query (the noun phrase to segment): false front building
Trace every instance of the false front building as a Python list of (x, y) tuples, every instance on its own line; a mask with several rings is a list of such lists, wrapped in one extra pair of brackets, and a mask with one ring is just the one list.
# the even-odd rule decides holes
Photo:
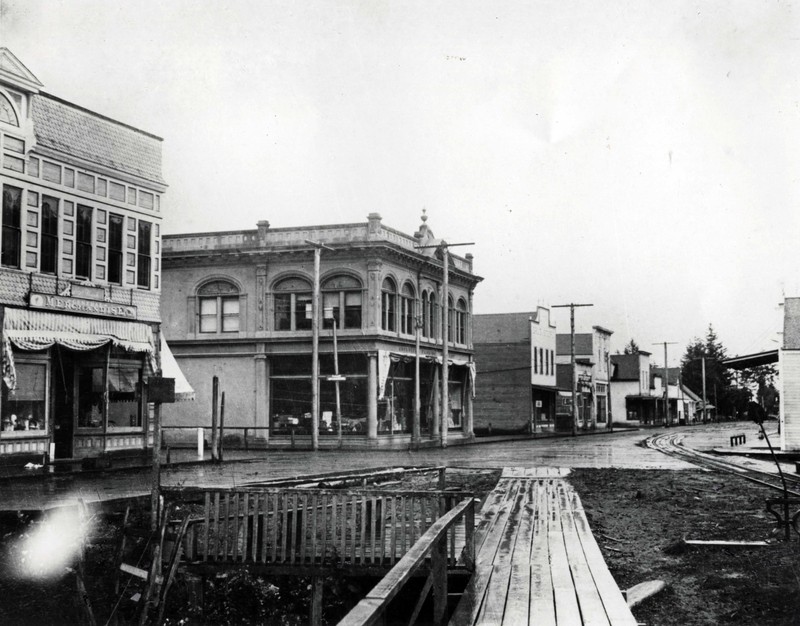
[[(198, 395), (195, 407), (173, 405), (164, 412), (169, 438), (190, 438), (189, 428), (211, 426), (214, 376), (225, 394), (224, 423), (230, 438), (257, 437), (274, 445), (310, 445), (316, 437), (320, 446), (399, 446), (472, 437), (472, 395), (474, 387), (471, 317), (473, 288), (481, 279), (472, 273), (472, 256), (453, 256), (424, 223), (413, 237), (382, 225), (381, 217), (373, 212), (364, 223), (274, 229), (264, 220), (253, 230), (164, 236), (164, 324), (177, 360)], [(314, 354), (318, 353), (318, 391), (313, 388)], [(315, 297), (319, 297), (317, 333), (312, 320)], [(447, 318), (442, 317), (442, 303), (446, 304)], [(442, 385), (443, 371), (447, 371), (446, 386)]]
[(142, 449), (147, 446), (146, 401), (143, 394), (144, 384), (158, 360), (161, 194), (167, 189), (161, 174), (161, 139), (42, 92), (41, 82), (5, 48), (0, 48), (0, 184), (2, 188), (2, 238), (0, 242), (0, 317), (2, 321), (3, 377), (1, 407), (0, 455), (54, 453), (56, 457), (87, 457), (119, 450)]

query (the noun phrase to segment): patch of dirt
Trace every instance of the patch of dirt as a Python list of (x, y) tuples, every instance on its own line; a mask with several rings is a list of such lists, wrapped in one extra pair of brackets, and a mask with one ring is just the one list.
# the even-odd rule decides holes
[[(572, 470), (568, 479), (579, 494), (595, 537), (619, 587), (624, 590), (647, 580), (663, 579), (668, 588), (633, 609), (638, 621), (651, 625), (708, 625), (729, 624), (769, 626), (800, 624), (800, 538), (794, 533), (791, 542), (781, 542), (782, 532), (777, 531), (774, 517), (765, 511), (765, 499), (777, 495), (740, 478), (714, 472), (694, 471), (625, 470)], [(775, 544), (765, 547), (731, 548), (686, 546), (682, 539), (755, 541), (770, 540)]]

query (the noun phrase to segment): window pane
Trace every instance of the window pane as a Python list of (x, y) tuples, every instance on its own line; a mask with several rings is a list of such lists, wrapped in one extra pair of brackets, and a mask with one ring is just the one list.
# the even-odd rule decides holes
[(295, 317), (295, 328), (298, 330), (306, 330), (311, 329), (312, 324), (310, 308), (312, 304), (312, 298), (311, 294), (296, 294)]
[(290, 294), (277, 294), (274, 301), (275, 305), (275, 322), (274, 326), (275, 330), (284, 331), (291, 329), (291, 298)]
[(3, 384), (2, 405), (2, 426), (4, 431), (23, 430), (46, 430), (45, 422), (46, 414), (45, 408), (46, 394), (46, 364), (27, 364), (18, 362), (16, 366), (17, 374), (17, 389), (13, 392), (9, 392), (7, 387)]
[(345, 328), (361, 328), (362, 322), (362, 295), (360, 291), (358, 292), (347, 292), (345, 295)]
[(206, 298), (200, 300), (200, 332), (217, 332), (217, 298)]
[(138, 367), (127, 365), (110, 365), (108, 379), (109, 403), (108, 424), (109, 428), (128, 428), (141, 426), (141, 416), (138, 392), (138, 386), (141, 371)]
[(222, 299), (222, 332), (234, 332), (239, 330), (239, 299), (238, 298), (226, 298)]
[(3, 186), (2, 239), (2, 265), (10, 267), (19, 267), (20, 261), (20, 245), (21, 233), (20, 229), (21, 211), (21, 189), (9, 186)]

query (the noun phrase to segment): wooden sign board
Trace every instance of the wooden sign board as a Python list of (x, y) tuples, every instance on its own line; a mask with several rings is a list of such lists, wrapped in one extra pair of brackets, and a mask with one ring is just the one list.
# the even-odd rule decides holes
[(150, 377), (148, 381), (148, 391), (147, 398), (149, 402), (164, 403), (175, 403), (175, 378)]

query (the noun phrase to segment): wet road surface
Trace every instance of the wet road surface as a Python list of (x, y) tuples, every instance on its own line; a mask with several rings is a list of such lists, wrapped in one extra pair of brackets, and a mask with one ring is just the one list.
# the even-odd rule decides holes
[[(376, 469), (406, 465), (445, 465), (453, 467), (491, 468), (510, 467), (544, 467), (690, 470), (692, 465), (639, 445), (645, 438), (665, 431), (656, 429), (559, 438), (505, 441), (418, 451), (261, 451), (249, 453), (249, 460), (231, 461), (219, 465), (201, 464), (173, 465), (162, 472), (162, 484), (166, 486), (234, 486), (271, 479), (354, 469)], [(0, 510), (40, 509), (74, 503), (80, 498), (87, 502), (147, 495), (151, 488), (151, 474), (146, 468), (93, 473), (74, 473), (0, 481)], [(686, 445), (706, 447), (711, 440), (725, 442), (731, 433), (724, 434), (720, 425), (669, 428), (670, 432), (687, 431)]]

